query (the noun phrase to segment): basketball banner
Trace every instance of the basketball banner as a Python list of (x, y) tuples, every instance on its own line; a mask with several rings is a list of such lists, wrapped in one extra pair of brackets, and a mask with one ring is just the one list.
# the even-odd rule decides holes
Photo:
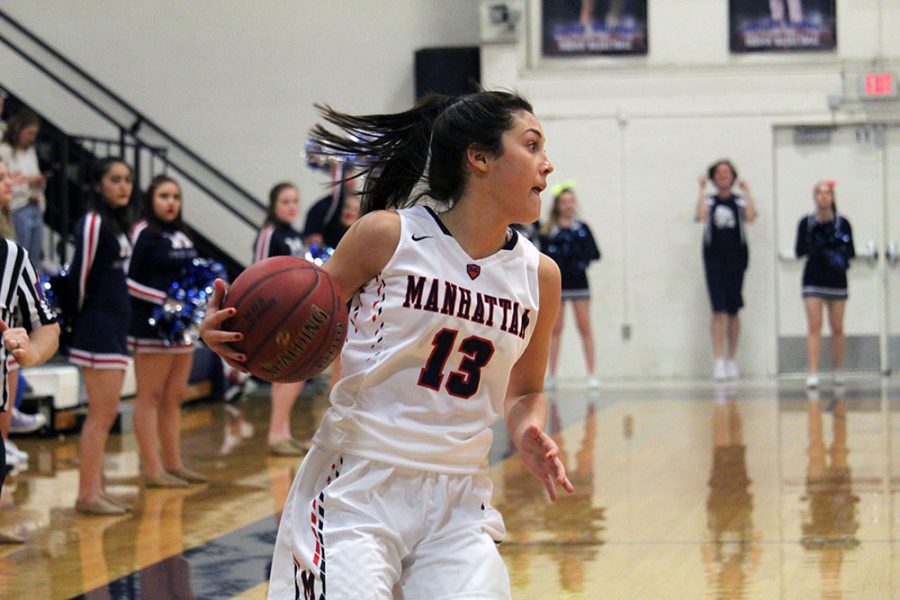
[(553, 57), (606, 55), (639, 55), (647, 53), (647, 0), (542, 0), (542, 51), (544, 56)]
[(736, 53), (799, 51), (833, 51), (836, 47), (836, 21), (835, 0), (729, 0), (730, 32), (730, 50)]

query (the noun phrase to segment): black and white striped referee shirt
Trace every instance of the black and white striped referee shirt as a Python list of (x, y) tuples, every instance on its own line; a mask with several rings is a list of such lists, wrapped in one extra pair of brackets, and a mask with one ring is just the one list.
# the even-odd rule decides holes
[[(10, 327), (23, 326), (29, 333), (38, 327), (56, 322), (56, 315), (45, 299), (36, 271), (31, 263), (28, 253), (22, 246), (10, 240), (0, 239), (0, 316)], [(9, 361), (14, 359), (0, 342), (0, 361), (2, 361), (2, 400), (0, 400), (0, 411), (5, 411), (8, 399), (7, 377)], [(16, 322), (16, 308), (22, 324)]]

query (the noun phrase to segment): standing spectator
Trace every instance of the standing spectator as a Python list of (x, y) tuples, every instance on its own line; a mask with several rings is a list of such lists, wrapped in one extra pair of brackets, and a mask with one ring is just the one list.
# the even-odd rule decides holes
[(46, 202), (44, 192), (47, 178), (41, 173), (35, 145), (40, 129), (39, 117), (29, 109), (20, 109), (10, 121), (0, 146), (0, 157), (6, 162), (13, 179), (13, 197), (10, 207), (13, 223), (19, 243), (27, 250), (35, 263), (39, 266), (42, 256), (43, 235), (44, 227), (43, 216)]
[[(55, 353), (58, 346), (59, 329), (53, 312), (41, 294), (37, 275), (26, 250), (11, 240), (3, 239), (0, 243), (0, 279), (3, 289), (7, 290), (0, 303), (0, 330), (2, 337), (0, 348), (0, 362), (2, 366), (0, 381), (0, 413), (4, 413), (16, 392), (17, 372), (8, 377), (12, 369), (44, 363)], [(8, 204), (12, 194), (12, 180), (6, 164), (0, 159), (0, 205)], [(0, 441), (0, 456), (4, 462), (0, 466), (0, 493), (6, 476), (8, 462), (4, 439), (7, 434), (8, 421), (4, 418), (2, 422)], [(0, 532), (0, 543), (22, 541), (17, 537)], [(15, 313), (16, 309), (23, 320), (21, 326), (17, 326)]]
[(102, 515), (121, 515), (129, 510), (105, 493), (103, 487), (103, 457), (109, 432), (118, 415), (125, 372), (130, 362), (127, 345), (131, 308), (126, 279), (126, 265), (131, 253), (128, 237), (128, 207), (133, 187), (131, 168), (119, 158), (104, 158), (96, 165), (92, 179), (95, 197), (87, 213), (79, 222), (75, 232), (75, 249), (72, 265), (77, 302), (69, 353), (69, 361), (80, 367), (88, 398), (88, 413), (82, 429), (79, 446), (80, 458), (78, 495), (75, 507), (79, 513)]
[[(756, 221), (756, 210), (747, 180), (738, 180), (738, 173), (731, 161), (723, 159), (711, 164), (706, 174), (699, 177), (699, 189), (695, 220), (704, 224), (703, 257), (707, 286), (712, 309), (711, 334), (714, 359), (713, 377), (716, 381), (735, 380), (739, 378), (740, 372), (735, 359), (740, 331), (739, 310), (743, 307), (742, 288), (749, 257), (744, 224)], [(706, 187), (711, 181), (716, 189), (714, 194), (706, 195)], [(744, 196), (733, 193), (732, 189), (737, 182)]]
[(823, 307), (827, 306), (830, 330), (835, 384), (840, 386), (843, 382), (842, 372), (845, 344), (843, 325), (845, 308), (848, 293), (846, 272), (855, 253), (850, 222), (837, 212), (833, 181), (818, 181), (812, 190), (816, 209), (801, 219), (798, 225), (795, 249), (796, 257), (807, 257), (803, 273), (802, 291), (808, 323), (807, 340), (807, 354), (809, 371), (806, 381), (807, 388), (818, 388), (820, 381), (818, 373), (820, 359)]
[(571, 303), (581, 339), (587, 374), (588, 388), (598, 388), (599, 380), (595, 373), (595, 349), (590, 318), (590, 292), (586, 270), (590, 263), (601, 258), (600, 252), (588, 225), (577, 218), (577, 207), (574, 189), (570, 183), (555, 191), (553, 207), (541, 241), (541, 249), (556, 262), (560, 269), (562, 280), (562, 305), (555, 322), (551, 339), (547, 386), (550, 390), (555, 388), (561, 338), (564, 322), (565, 303)]
[(137, 387), (134, 414), (134, 430), (138, 443), (143, 473), (147, 487), (179, 487), (207, 481), (206, 477), (184, 466), (181, 451), (181, 409), (192, 365), (194, 346), (192, 342), (165, 343), (149, 321), (157, 308), (165, 302), (169, 288), (181, 278), (197, 254), (182, 218), (182, 192), (178, 182), (166, 175), (158, 175), (151, 182), (143, 197), (142, 219), (135, 224), (131, 232), (132, 256), (129, 264), (128, 289), (131, 296), (132, 316), (130, 327), (129, 344), (134, 353), (135, 374)]
[[(299, 191), (293, 183), (283, 182), (275, 185), (270, 191), (266, 219), (257, 237), (255, 244), (255, 262), (274, 256), (291, 256), (304, 258), (306, 251), (301, 234), (292, 227), (299, 213)], [(267, 442), (271, 453), (278, 456), (302, 456), (309, 448), (309, 444), (295, 439), (290, 430), (290, 419), (293, 407), (306, 382), (281, 383), (273, 382), (271, 386), (271, 410)]]

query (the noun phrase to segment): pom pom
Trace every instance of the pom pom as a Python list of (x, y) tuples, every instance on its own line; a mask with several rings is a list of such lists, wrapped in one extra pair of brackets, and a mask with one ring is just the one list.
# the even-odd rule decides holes
[(836, 180), (831, 179), (826, 181), (827, 186), (832, 190), (834, 190), (836, 186)]
[(227, 281), (227, 273), (220, 263), (196, 257), (183, 272), (181, 278), (170, 285), (165, 301), (155, 309), (153, 314), (148, 321), (155, 329), (160, 338), (168, 345), (191, 345), (199, 339), (199, 327), (203, 320), (208, 302), (213, 295), (215, 279), (220, 278)]
[(307, 260), (321, 267), (330, 258), (334, 251), (333, 248), (320, 245), (316, 243), (312, 243), (308, 249), (304, 257)]

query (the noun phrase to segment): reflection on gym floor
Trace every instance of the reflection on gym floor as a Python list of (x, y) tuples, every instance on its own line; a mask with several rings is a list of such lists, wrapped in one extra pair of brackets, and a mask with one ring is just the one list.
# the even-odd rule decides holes
[[(722, 387), (704, 383), (647, 388), (563, 389), (550, 395), (549, 429), (562, 451), (577, 493), (551, 504), (511, 448), (502, 426), (497, 427), (491, 459), (495, 506), (504, 514), (509, 535), (501, 547), (516, 599), (579, 598), (884, 598), (900, 596), (900, 468), (896, 449), (900, 435), (900, 385), (892, 381), (858, 379), (840, 388), (807, 394), (798, 384)], [(136, 511), (124, 517), (82, 517), (72, 510), (77, 488), (77, 437), (19, 437), (15, 441), (32, 456), (27, 469), (13, 476), (0, 499), (0, 531), (25, 537), (25, 544), (0, 544), (0, 598), (262, 598), (279, 514), (298, 464), (294, 459), (269, 456), (263, 434), (269, 411), (265, 388), (238, 407), (198, 402), (185, 409), (184, 453), (211, 479), (208, 484), (181, 489), (144, 489), (139, 482), (136, 444), (130, 432), (112, 436), (106, 470), (109, 491)], [(309, 435), (325, 408), (325, 398), (310, 395), (297, 403), (294, 430)]]

